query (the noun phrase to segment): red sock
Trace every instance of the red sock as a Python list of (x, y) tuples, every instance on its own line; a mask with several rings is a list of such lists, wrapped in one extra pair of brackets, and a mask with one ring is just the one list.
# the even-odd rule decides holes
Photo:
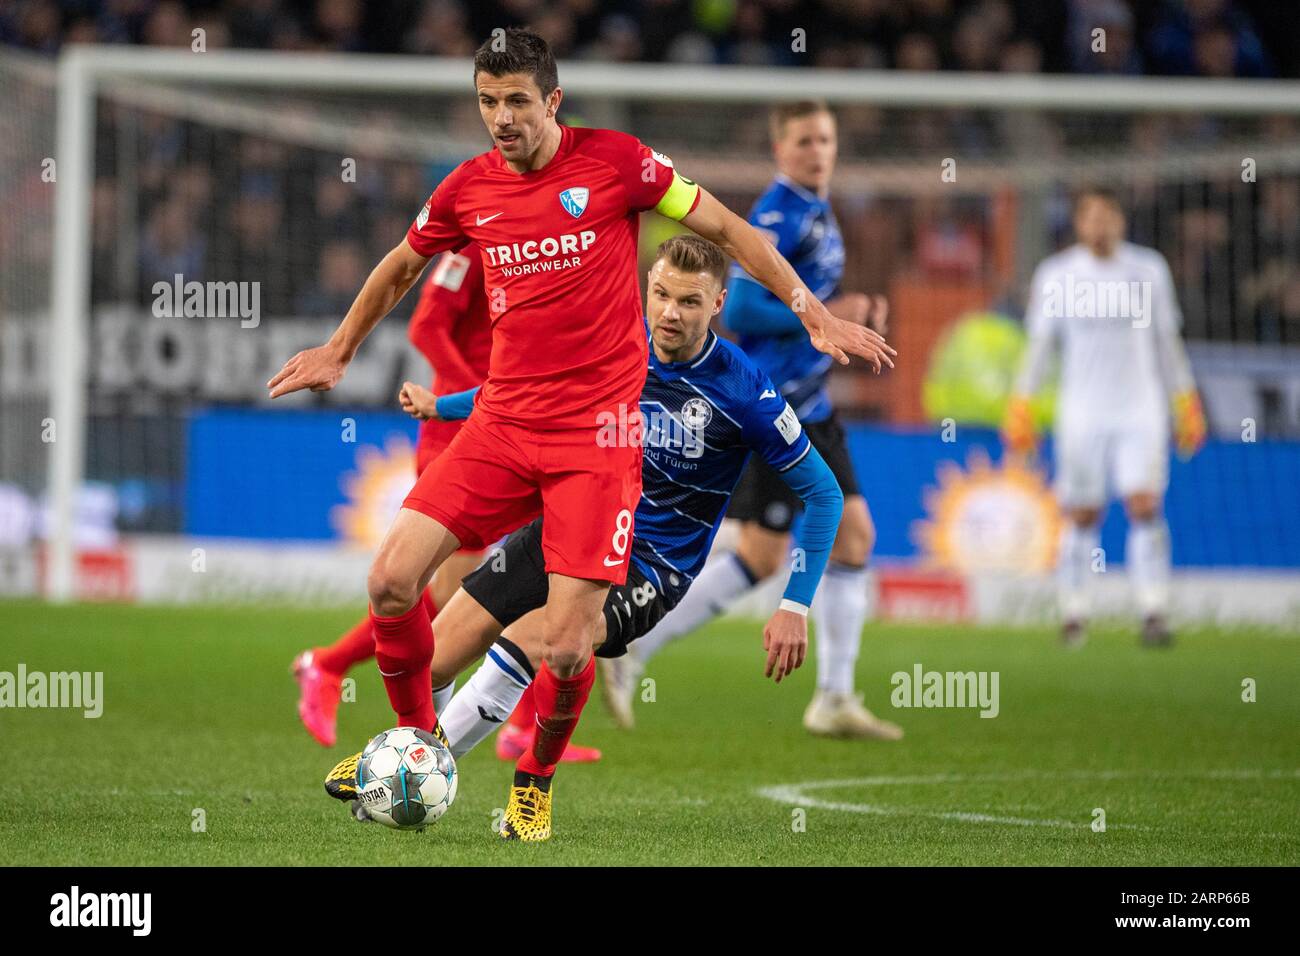
[(419, 600), (411, 609), (401, 616), (389, 618), (376, 615), (372, 608), (370, 618), (375, 638), (376, 658), (392, 707), (398, 718), (398, 726), (411, 726), (431, 732), (437, 722), (432, 698), (431, 667), (434, 645), (433, 631), (424, 602)]
[(560, 678), (553, 674), (544, 662), (539, 669), (533, 684), (537, 715), (532, 747), (521, 756), (516, 766), (517, 771), (535, 776), (551, 776), (569, 742), (595, 680), (594, 654), (580, 673), (572, 678)]
[[(315, 661), (324, 670), (335, 675), (343, 675), (352, 667), (374, 656), (375, 650), (375, 639), (369, 615), (329, 646), (315, 649)], [(426, 588), (420, 596), (431, 621), (437, 616), (438, 608), (431, 594), (431, 588)]]
[(323, 670), (338, 676), (345, 674), (351, 667), (373, 656), (375, 651), (375, 642), (370, 618), (368, 615), (332, 644), (324, 648), (317, 648), (314, 653), (314, 660)]
[(533, 686), (531, 683), (525, 690), (516, 707), (508, 719), (508, 724), (518, 729), (527, 731), (531, 730), (535, 722), (536, 709)]

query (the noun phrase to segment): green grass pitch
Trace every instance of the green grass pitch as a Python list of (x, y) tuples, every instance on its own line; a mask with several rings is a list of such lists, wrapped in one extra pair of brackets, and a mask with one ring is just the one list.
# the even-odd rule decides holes
[[(510, 773), (486, 745), (464, 759), (458, 802), (439, 823), (417, 834), (358, 824), (320, 786), (328, 767), (392, 721), (374, 665), (355, 670), (357, 701), (340, 707), (340, 745), (327, 751), (312, 741), (298, 724), (289, 661), (300, 648), (329, 642), (355, 619), (355, 612), (222, 608), (51, 607), (0, 602), (0, 671), (103, 671), (105, 713), (96, 720), (68, 710), (0, 709), (0, 747), (10, 787), (0, 806), (0, 858), (11, 864), (115, 865), (444, 864), (1293, 865), (1300, 863), (1300, 645), (1294, 637), (1222, 630), (1187, 632), (1171, 652), (1143, 651), (1131, 632), (1102, 631), (1080, 652), (1063, 652), (1049, 630), (871, 625), (857, 676), (874, 710), (903, 724), (908, 736), (899, 744), (828, 741), (807, 737), (798, 724), (813, 684), (812, 661), (779, 688), (762, 678), (759, 626), (728, 620), (672, 646), (653, 663), (655, 702), (639, 703), (636, 731), (616, 730), (594, 694), (576, 738), (605, 750), (602, 764), (562, 767), (555, 786), (555, 837), (545, 845), (506, 844), (492, 830), (495, 809), (504, 805)], [(974, 710), (892, 708), (889, 676), (920, 663), (926, 670), (999, 672), (1000, 715), (982, 720)], [(1244, 678), (1257, 681), (1257, 701), (1242, 702)], [(1105, 812), (1105, 833), (1092, 828), (1096, 808)], [(206, 829), (195, 833), (196, 810), (202, 810)]]

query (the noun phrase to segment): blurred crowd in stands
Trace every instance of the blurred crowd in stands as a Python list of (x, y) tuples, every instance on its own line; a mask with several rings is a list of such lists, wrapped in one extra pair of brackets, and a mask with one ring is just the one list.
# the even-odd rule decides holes
[[(1294, 0), (368, 0), (6, 0), (0, 6), (0, 42), (52, 53), (68, 42), (191, 46), (194, 29), (203, 29), (205, 46), (285, 50), (338, 51), (466, 56), (497, 27), (525, 24), (546, 37), (560, 57), (615, 62), (633, 61), (941, 70), (1225, 76), (1296, 76), (1300, 60), (1300, 13)], [(1106, 51), (1098, 52), (1093, 30), (1105, 30)]]
[[(524, 22), (545, 34), (564, 58), (941, 69), (1274, 76), (1295, 75), (1300, 29), (1281, 29), (1300, 0), (783, 0), (296, 0), (5, 0), (0, 3), (0, 40), (51, 53), (69, 41), (191, 46), (191, 30), (202, 27), (208, 49), (351, 50), (466, 56), (494, 26)], [(96, 303), (148, 302), (153, 283), (172, 279), (261, 280), (262, 309), (269, 315), (341, 316), (374, 262), (401, 237), (447, 165), (363, 154), (354, 182), (341, 177), (338, 154), (227, 128), (118, 107), (100, 110), (93, 205), (93, 295)], [(1300, 143), (1300, 127), (1286, 116), (1253, 120), (1244, 129), (1204, 116), (1087, 116), (1054, 124), (968, 111), (881, 110), (863, 105), (840, 109), (843, 162), (903, 166), (950, 154), (996, 166), (1025, 159), (1051, 163), (1092, 150), (1166, 162), (1205, 147), (1223, 150), (1223, 163), (1194, 176), (1120, 180), (1135, 240), (1161, 249), (1171, 261), (1192, 338), (1300, 344), (1300, 172), (1260, 167), (1258, 180), (1243, 181), (1233, 139), (1281, 150)], [(854, 290), (879, 291), (900, 274), (988, 284), (991, 302), (1017, 315), (1028, 266), (1069, 235), (1068, 190), (1039, 185), (1014, 198), (1020, 212), (1008, 213), (1006, 189), (938, 196), (879, 193), (867, 188), (837, 190), (835, 200), (849, 249), (848, 284)], [(767, 169), (764, 114), (758, 104), (729, 116), (638, 115), (617, 124), (670, 151), (704, 144)], [(424, 116), (403, 116), (406, 126), (431, 130), (438, 121), (478, 132), (473, 100), (442, 98)], [(1048, 248), (1021, 248), (1015, 276), (1007, 276), (1001, 231), (1032, 223), (1047, 237)], [(747, 209), (758, 188), (715, 174), (701, 179), (736, 209)], [(28, 231), (7, 241), (0, 223), (0, 248), (35, 249)], [(369, 104), (370, 117), (395, 118), (405, 104)], [(788, 37), (806, 29), (806, 56), (791, 52)], [(1106, 30), (1106, 53), (1091, 53), (1092, 29)], [(46, 204), (49, 192), (36, 184), (21, 194)], [(583, 102), (565, 101), (569, 121), (582, 118)], [(312, 110), (344, 106), (322, 99)]]

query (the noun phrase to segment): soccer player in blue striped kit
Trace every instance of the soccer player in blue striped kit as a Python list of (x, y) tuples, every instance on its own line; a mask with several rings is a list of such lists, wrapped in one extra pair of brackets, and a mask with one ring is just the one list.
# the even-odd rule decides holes
[[(865, 499), (859, 491), (843, 430), (831, 403), (827, 385), (831, 362), (806, 343), (799, 316), (740, 269), (733, 265), (723, 323), (739, 335), (739, 347), (776, 384), (835, 477), (844, 498), (843, 516), (812, 612), (816, 631), (817, 689), (802, 719), (806, 730), (823, 736), (896, 740), (903, 735), (897, 724), (874, 717), (854, 691), (854, 671), (868, 609), (866, 566), (874, 543), (874, 529)], [(778, 175), (750, 212), (749, 222), (764, 232), (833, 315), (883, 331), (887, 310), (883, 299), (839, 292), (845, 257), (843, 239), (827, 196), (837, 154), (836, 120), (824, 102), (810, 101), (779, 105), (771, 112), (770, 126)], [(706, 567), (686, 598), (621, 660), (601, 662), (604, 698), (617, 722), (626, 728), (633, 724), (632, 699), (646, 661), (668, 642), (694, 631), (785, 565), (791, 527), (802, 503), (766, 462), (755, 460), (747, 467), (727, 514), (742, 523), (736, 551)]]

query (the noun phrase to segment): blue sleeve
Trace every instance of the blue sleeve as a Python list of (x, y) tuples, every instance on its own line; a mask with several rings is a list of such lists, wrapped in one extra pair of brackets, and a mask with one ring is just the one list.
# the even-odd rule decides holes
[(740, 334), (771, 335), (789, 334), (804, 331), (804, 326), (796, 314), (767, 289), (746, 275), (733, 275), (728, 285), (728, 296), (723, 315), (723, 324), (732, 331)]
[(472, 411), (475, 396), (479, 390), (479, 386), (469, 390), (437, 397), (435, 404), (435, 408), (440, 419), (450, 421), (467, 419)]
[(843, 505), (843, 496), (834, 476), (816, 449), (810, 447), (807, 455), (795, 465), (781, 474), (782, 479), (804, 502), (805, 512), (798, 539), (800, 552), (795, 555), (789, 580), (783, 598), (806, 608), (810, 607), (828, 560), (839, 526)]
[(732, 413), (741, 424), (743, 442), (777, 472), (783, 472), (792, 467), (810, 451), (811, 445), (795, 412), (768, 377), (754, 369), (735, 392), (739, 407)]
[(805, 608), (810, 607), (830, 554), (839, 524), (843, 506), (843, 496), (831, 471), (809, 440), (793, 410), (764, 374), (759, 373), (749, 379), (749, 387), (759, 394), (748, 401), (742, 420), (742, 431), (746, 444), (771, 466), (805, 504), (805, 514), (799, 536), (801, 554), (797, 554), (784, 598)]

